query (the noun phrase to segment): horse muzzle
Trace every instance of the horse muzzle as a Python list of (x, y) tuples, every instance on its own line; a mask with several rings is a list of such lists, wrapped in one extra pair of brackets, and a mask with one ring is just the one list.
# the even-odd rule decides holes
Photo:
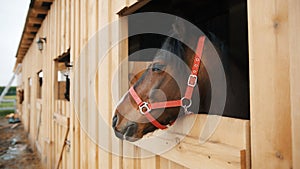
[(118, 121), (118, 117), (119, 116), (115, 115), (112, 120), (112, 126), (114, 130), (115, 134), (119, 139), (124, 140), (130, 141), (132, 142), (141, 139), (134, 136), (136, 134), (138, 127), (137, 123), (130, 121), (126, 122), (126, 124), (122, 126), (117, 126)]

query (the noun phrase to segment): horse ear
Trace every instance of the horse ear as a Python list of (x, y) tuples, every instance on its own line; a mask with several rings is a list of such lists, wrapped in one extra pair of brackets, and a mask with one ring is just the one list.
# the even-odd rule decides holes
[(186, 31), (186, 30), (183, 20), (178, 18), (177, 16), (175, 20), (175, 21), (172, 26), (173, 31), (175, 36), (178, 36), (179, 39), (183, 39), (184, 35), (185, 37)]

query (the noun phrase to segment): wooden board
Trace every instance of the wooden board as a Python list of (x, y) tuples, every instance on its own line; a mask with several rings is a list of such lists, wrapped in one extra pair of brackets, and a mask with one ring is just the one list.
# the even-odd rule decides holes
[[(184, 124), (189, 124), (186, 122), (191, 122), (195, 120), (194, 125), (189, 133), (182, 141), (169, 151), (168, 151), (160, 155), (164, 158), (175, 162), (187, 168), (196, 168), (200, 169), (211, 168), (250, 168), (249, 153), (250, 146), (249, 139), (249, 121), (223, 117), (203, 115), (192, 115), (179, 120), (172, 130), (169, 136), (175, 140), (167, 140), (163, 139), (159, 140), (162, 147), (163, 143), (170, 144), (178, 142), (177, 138), (179, 138), (185, 133), (180, 133), (180, 129), (182, 129)], [(210, 138), (204, 143), (200, 142), (201, 133), (205, 126), (204, 125), (209, 118), (221, 120), (220, 122)], [(145, 146), (141, 147), (151, 152), (156, 151), (157, 147)]]
[(299, 56), (300, 50), (299, 46), (300, 42), (300, 19), (299, 21), (300, 13), (300, 1), (294, 0), (288, 0), (289, 5), (288, 9), (289, 11), (288, 15), (289, 21), (289, 44), (290, 66), (290, 78), (291, 82), (290, 87), (291, 99), (291, 103), (292, 135), (292, 141), (293, 169), (300, 168), (300, 132), (300, 76), (300, 58)]
[(252, 0), (248, 2), (249, 57), (250, 73), (250, 83), (251, 135), (251, 152), (252, 168), (292, 169), (291, 133), (290, 94), (290, 80), (289, 71), (290, 60), (289, 56), (288, 23), (288, 7), (294, 4), (288, 4), (286, 0), (268, 1)]

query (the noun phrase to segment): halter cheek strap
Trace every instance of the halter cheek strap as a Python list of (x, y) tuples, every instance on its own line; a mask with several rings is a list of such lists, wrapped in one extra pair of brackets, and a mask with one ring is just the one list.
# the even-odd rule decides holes
[(160, 129), (166, 129), (167, 127), (167, 126), (160, 124), (150, 113), (152, 109), (152, 105), (151, 105), (146, 102), (142, 102), (142, 101), (135, 91), (133, 87), (133, 85), (129, 90), (130, 93), (133, 99), (134, 99), (136, 103), (139, 107), (140, 113), (146, 116), (147, 119), (156, 127)]
[(192, 104), (191, 98), (193, 93), (193, 90), (197, 83), (197, 77), (199, 70), (199, 69), (201, 62), (201, 58), (203, 51), (204, 44), (205, 38), (204, 36), (201, 36), (198, 41), (197, 47), (191, 72), (188, 79), (187, 86), (185, 94), (185, 96), (179, 100), (175, 100), (163, 102), (150, 103), (144, 102), (142, 100), (135, 91), (133, 85), (129, 90), (129, 92), (132, 97), (136, 103), (139, 107), (139, 110), (142, 115), (145, 115), (148, 120), (156, 127), (160, 129), (164, 129), (169, 128), (165, 125), (163, 125), (156, 120), (150, 113), (152, 109), (168, 108), (175, 107), (183, 107), (187, 113), (187, 110)]

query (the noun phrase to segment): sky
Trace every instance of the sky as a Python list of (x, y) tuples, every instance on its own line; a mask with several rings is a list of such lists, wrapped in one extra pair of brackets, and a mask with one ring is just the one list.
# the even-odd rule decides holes
[[(16, 58), (15, 58), (19, 43), (23, 30), (25, 22), (28, 9), (29, 8), (30, 0), (2, 0), (0, 7), (0, 86), (6, 86), (13, 75), (13, 69), (15, 64)], [(16, 85), (16, 79), (13, 84)]]

